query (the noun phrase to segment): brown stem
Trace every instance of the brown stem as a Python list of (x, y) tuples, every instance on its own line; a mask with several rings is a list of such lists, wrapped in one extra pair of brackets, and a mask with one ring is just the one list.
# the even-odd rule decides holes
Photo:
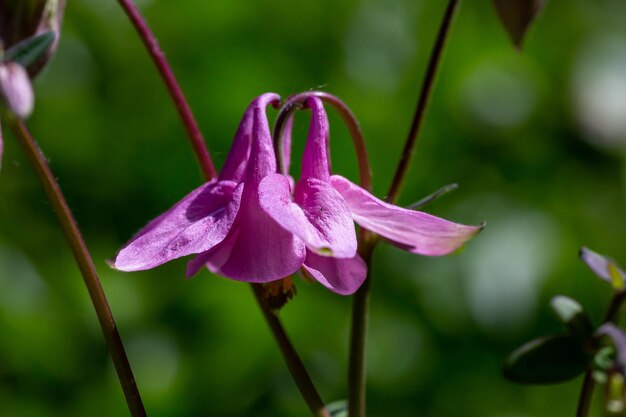
[(258, 303), (280, 349), (283, 357), (292, 376), (300, 392), (314, 417), (330, 417), (330, 415), (326, 410), (323, 402), (306, 370), (305, 366), (287, 335), (277, 315), (267, 305), (263, 296), (263, 287), (259, 284), (252, 284), (252, 288)]
[(137, 31), (141, 39), (153, 60), (169, 92), (187, 132), (189, 139), (204, 175), (207, 180), (215, 178), (217, 174), (209, 152), (206, 146), (204, 138), (193, 115), (192, 111), (164, 54), (159, 45), (157, 40), (139, 11), (131, 0), (117, 0), (124, 10)]
[(118, 330), (91, 257), (75, 220), (67, 204), (60, 188), (41, 150), (22, 121), (17, 121), (11, 126), (16, 134), (41, 183), (53, 208), (66, 239), (72, 251), (80, 270), (96, 313), (122, 388), (131, 416), (136, 417), (145, 417), (146, 413)]
[(421, 91), (412, 122), (401, 157), (399, 162), (389, 191), (387, 195), (386, 201), (392, 203), (396, 200), (407, 172), (408, 166), (424, 119), (425, 111), (427, 107), (438, 69), (441, 59), (447, 37), (450, 31), (452, 21), (460, 3), (460, 0), (450, 0), (447, 7), (439, 29), (435, 44), (431, 53), (426, 72), (424, 78)]

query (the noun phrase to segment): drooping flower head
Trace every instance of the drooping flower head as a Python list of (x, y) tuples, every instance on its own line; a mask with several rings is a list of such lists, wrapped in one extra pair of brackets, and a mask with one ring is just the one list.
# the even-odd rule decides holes
[(445, 255), (457, 249), (466, 241), (478, 233), (482, 227), (460, 225), (422, 212), (406, 209), (383, 202), (362, 188), (343, 177), (331, 174), (329, 156), (329, 135), (328, 120), (320, 98), (312, 97), (305, 102), (312, 111), (311, 124), (302, 160), (302, 176), (296, 185), (292, 198), (288, 176), (281, 174), (268, 175), (260, 184), (261, 206), (276, 222), (305, 242), (307, 247), (307, 256), (303, 266), (305, 271), (331, 290), (343, 294), (351, 294), (361, 285), (368, 273), (363, 261), (357, 254), (357, 240), (353, 222), (370, 231), (376, 233), (402, 249), (419, 254), (433, 256)]
[[(65, 4), (65, 0), (0, 0), (0, 112), (8, 111), (8, 116), (23, 119), (31, 114), (34, 103), (34, 96), (30, 79), (36, 76), (47, 63), (55, 52), (58, 41)], [(0, 131), (0, 164), (1, 166), (3, 145)]]
[(252, 144), (256, 142), (255, 117), (264, 117), (265, 108), (270, 102), (280, 99), (276, 94), (267, 93), (254, 100), (244, 114), (221, 172), (217, 179), (200, 186), (186, 196), (169, 210), (152, 221), (135, 236), (117, 255), (112, 266), (123, 271), (134, 271), (151, 269), (171, 260), (190, 255), (205, 253), (223, 240), (230, 230), (241, 203), (244, 182)]
[[(300, 269), (337, 294), (350, 294), (357, 290), (367, 275), (367, 266), (357, 253), (358, 245), (354, 223), (380, 235), (406, 250), (427, 255), (444, 255), (456, 249), (479, 231), (479, 227), (459, 225), (430, 215), (386, 204), (346, 179), (330, 173), (328, 120), (321, 101), (315, 97), (306, 101), (312, 112), (311, 123), (302, 159), (301, 177), (294, 187), (291, 177), (277, 172), (276, 158), (266, 114), (266, 106), (280, 102), (277, 94), (267, 93), (254, 100), (244, 115), (219, 178), (196, 189), (165, 213), (148, 224), (119, 252), (113, 263), (114, 268), (126, 271), (151, 269), (173, 259), (194, 254), (198, 255), (188, 264), (187, 275), (192, 276), (204, 267), (217, 274), (236, 280), (255, 283), (265, 283), (282, 280)], [(288, 147), (282, 153), (283, 158), (291, 153)]]

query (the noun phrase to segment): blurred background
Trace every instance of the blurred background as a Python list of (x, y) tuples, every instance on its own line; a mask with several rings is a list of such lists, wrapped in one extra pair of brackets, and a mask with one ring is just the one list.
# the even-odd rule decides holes
[[(426, 208), (428, 212), (467, 224), (488, 221), (488, 228), (460, 254), (443, 258), (418, 257), (381, 244), (375, 253), (368, 361), (369, 416), (484, 417), (574, 416), (580, 380), (556, 386), (528, 387), (515, 385), (501, 378), (501, 365), (508, 352), (530, 338), (562, 330), (547, 304), (554, 295), (565, 294), (582, 301), (598, 323), (611, 293), (608, 285), (594, 278), (576, 255), (583, 244), (626, 265), (625, 183), (626, 129), (626, 3), (618, 0), (580, 0), (549, 2), (528, 35), (522, 54), (513, 49), (488, 0), (464, 1), (451, 34), (432, 101), (400, 203), (408, 205), (448, 183), (458, 182), (461, 188)], [(203, 272), (191, 280), (184, 279), (185, 259), (140, 274), (112, 271), (105, 263), (140, 228), (201, 183), (201, 175), (174, 108), (144, 49), (118, 5), (112, 0), (69, 1), (59, 52), (36, 85), (36, 109), (28, 124), (49, 159), (91, 249), (150, 416), (226, 417), (235, 416), (304, 416), (308, 414), (247, 286)], [(197, 116), (217, 165), (221, 166), (244, 109), (255, 96), (270, 90), (285, 96), (310, 89), (323, 89), (341, 97), (360, 119), (369, 149), (376, 195), (385, 196), (409, 126), (426, 63), (446, 2), (418, 0), (287, 1), (249, 0), (230, 2), (145, 0), (138, 2), (161, 42)], [(15, 138), (5, 129), (5, 152), (0, 181), (0, 416), (124, 416), (128, 413), (82, 280), (40, 187)], [(350, 300), (298, 279), (298, 296), (280, 312), (325, 402), (345, 399)], [(347, 130), (331, 111), (333, 170), (356, 180), (356, 166)], [(309, 124), (306, 112), (296, 118), (295, 165)]]

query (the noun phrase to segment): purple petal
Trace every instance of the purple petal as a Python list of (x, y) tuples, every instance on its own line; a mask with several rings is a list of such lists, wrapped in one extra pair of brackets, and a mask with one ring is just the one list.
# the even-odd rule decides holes
[(467, 226), (451, 222), (422, 212), (405, 209), (383, 202), (348, 180), (340, 176), (331, 176), (331, 185), (342, 195), (351, 210), (354, 220), (365, 229), (372, 231), (388, 239), (393, 243), (410, 252), (430, 256), (437, 256), (449, 254), (458, 248), (465, 242), (476, 235), (483, 227)]
[(239, 211), (226, 238), (212, 250), (199, 256), (189, 263), (187, 274), (193, 276), (204, 264), (213, 272), (233, 279), (250, 282), (267, 282), (286, 277), (298, 270), (303, 263), (306, 253), (304, 242), (286, 230), (277, 223), (260, 207), (259, 185), (263, 178), (276, 172), (276, 160), (265, 110), (268, 100), (255, 104), (253, 110), (252, 147), (246, 173), (246, 178)]
[(616, 272), (621, 275), (622, 279), (626, 280), (626, 275), (617, 265), (614, 261), (595, 252), (585, 247), (580, 250), (580, 257), (597, 276), (610, 283), (612, 282), (610, 269), (610, 265), (614, 266)]
[(303, 240), (308, 248), (320, 254), (341, 258), (351, 258), (355, 256), (357, 248), (357, 239), (351, 214), (341, 195), (328, 184), (322, 181), (311, 178), (302, 180), (296, 185), (295, 202), (291, 199), (291, 190), (289, 180), (286, 176), (279, 174), (273, 174), (264, 178), (259, 187), (260, 206), (281, 226)]
[(281, 154), (283, 165), (283, 174), (288, 175), (290, 169), (291, 147), (292, 141), (293, 119), (293, 115), (286, 120), (283, 130), (283, 135), (281, 147), (282, 155)]
[(237, 280), (249, 282), (268, 282), (283, 278), (292, 274), (298, 270), (304, 261), (306, 252), (304, 243), (271, 219), (261, 208), (242, 205), (233, 226), (226, 239), (209, 252), (200, 255), (189, 263), (187, 271), (188, 276), (194, 275), (205, 265), (214, 273)]
[(0, 169), (2, 165), (3, 148), (3, 144), (2, 129), (1, 122), (0, 125)]
[(330, 177), (329, 156), (328, 148), (329, 144), (329, 133), (328, 120), (322, 103), (320, 99), (314, 97), (307, 100), (307, 104), (312, 110), (312, 115), (311, 122), (304, 151), (303, 153), (301, 178), (314, 178), (328, 182)]
[(0, 63), (0, 100), (4, 101), (9, 110), (18, 117), (23, 119), (31, 114), (34, 104), (34, 95), (29, 77), (25, 69), (20, 65), (12, 62), (4, 63)]
[(245, 178), (245, 172), (248, 162), (252, 144), (252, 131), (254, 123), (255, 111), (260, 109), (264, 112), (267, 105), (272, 102), (280, 100), (280, 96), (273, 93), (266, 93), (256, 98), (249, 106), (243, 116), (234, 139), (219, 176), (220, 180), (230, 180), (240, 182)]
[(363, 283), (367, 275), (367, 266), (360, 256), (357, 255), (352, 258), (346, 259), (339, 259), (331, 257), (320, 256), (311, 252), (307, 252), (307, 256), (303, 267), (306, 273), (310, 274), (313, 278), (332, 291), (342, 295), (349, 295), (354, 293)]
[(612, 323), (605, 323), (598, 329), (596, 333), (600, 336), (606, 336), (610, 337), (613, 341), (617, 353), (615, 362), (619, 366), (620, 372), (625, 373), (626, 371), (626, 335), (623, 330), (618, 327)]
[(177, 258), (192, 254), (205, 252), (223, 240), (232, 224), (239, 207), (243, 185), (236, 188), (236, 183), (229, 181), (218, 181), (205, 184), (190, 193), (168, 211), (151, 222), (134, 237), (118, 254), (112, 266), (117, 269), (125, 271), (133, 271), (150, 269)]

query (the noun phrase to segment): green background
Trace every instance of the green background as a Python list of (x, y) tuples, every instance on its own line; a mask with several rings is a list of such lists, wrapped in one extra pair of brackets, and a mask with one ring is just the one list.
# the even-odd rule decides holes
[[(556, 386), (528, 387), (515, 385), (501, 378), (501, 365), (507, 353), (530, 338), (562, 330), (547, 305), (552, 295), (567, 294), (584, 303), (598, 324), (611, 292), (607, 285), (593, 277), (576, 255), (583, 244), (626, 264), (624, 161), (626, 145), (626, 3), (618, 0), (550, 1), (529, 34), (522, 54), (513, 49), (488, 0), (465, 1), (457, 17), (400, 204), (410, 204), (447, 183), (458, 182), (461, 188), (426, 208), (431, 213), (470, 225), (488, 221), (487, 229), (458, 255), (427, 259), (381, 244), (374, 257), (368, 361), (369, 416), (510, 417), (574, 415), (580, 380)], [(59, 53), (36, 84), (36, 109), (28, 124), (49, 159), (90, 247), (125, 344), (150, 416), (303, 416), (308, 414), (246, 285), (202, 273), (190, 280), (184, 279), (185, 259), (146, 272), (124, 273), (112, 270), (105, 264), (136, 231), (201, 183), (201, 176), (174, 108), (141, 43), (114, 1), (69, 0)], [(311, 89), (322, 89), (342, 97), (362, 123), (373, 168), (375, 194), (385, 196), (409, 126), (421, 79), (446, 2), (421, 0), (301, 1), (145, 1), (138, 2), (159, 38), (196, 115), (217, 165), (221, 166), (243, 111), (254, 97), (268, 90), (287, 95)], [(0, 179), (0, 416), (127, 416), (125, 404), (82, 281), (45, 198), (17, 142), (5, 127), (5, 152)], [(280, 313), (325, 402), (345, 399), (350, 300), (297, 279), (298, 296)], [(331, 114), (333, 170), (356, 180), (356, 166), (347, 132), (335, 114)], [(294, 162), (296, 166), (308, 125), (306, 114), (296, 118)]]

